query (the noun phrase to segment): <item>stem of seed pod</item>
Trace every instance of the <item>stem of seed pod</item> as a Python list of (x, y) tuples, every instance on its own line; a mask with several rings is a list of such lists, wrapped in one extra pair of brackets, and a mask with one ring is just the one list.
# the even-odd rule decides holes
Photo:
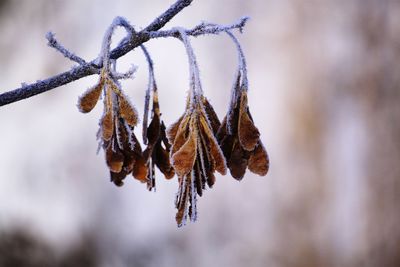
[(142, 130), (142, 136), (144, 144), (147, 144), (147, 131), (148, 117), (150, 101), (150, 97), (151, 91), (156, 92), (157, 88), (154, 75), (154, 67), (153, 62), (145, 46), (144, 45), (140, 45), (141, 48), (144, 54), (148, 64), (149, 77), (148, 80), (148, 86), (146, 90), (144, 109), (143, 125)]
[(241, 70), (242, 74), (242, 89), (246, 90), (247, 92), (248, 88), (247, 70), (247, 66), (244, 54), (240, 44), (238, 40), (233, 33), (227, 30), (228, 31), (225, 31), (230, 38), (232, 39), (236, 46), (238, 52), (239, 62), (239, 69)]
[(192, 47), (188, 37), (184, 28), (175, 28), (177, 32), (179, 32), (182, 41), (185, 47), (187, 52), (190, 69), (190, 74), (191, 90), (192, 88), (191, 95), (191, 99), (192, 103), (195, 103), (195, 101), (198, 101), (198, 96), (203, 94), (202, 86), (201, 86), (199, 70), (196, 58)]
[(110, 49), (112, 36), (116, 28), (116, 27), (120, 26), (124, 28), (128, 33), (132, 37), (135, 32), (133, 28), (125, 18), (121, 17), (116, 17), (108, 28), (104, 35), (101, 52), (100, 56), (102, 60), (103, 66), (107, 71), (108, 72), (110, 65), (110, 56), (111, 52)]

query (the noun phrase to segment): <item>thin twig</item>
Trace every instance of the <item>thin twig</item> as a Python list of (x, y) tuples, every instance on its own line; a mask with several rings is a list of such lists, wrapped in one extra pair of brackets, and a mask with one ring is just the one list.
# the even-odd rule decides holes
[(84, 65), (88, 63), (85, 60), (78, 56), (68, 50), (57, 41), (53, 32), (49, 32), (46, 34), (46, 38), (48, 41), (48, 46), (49, 46), (55, 49), (62, 54), (67, 58), (81, 65)]
[(154, 76), (154, 64), (149, 53), (144, 45), (142, 45), (140, 46), (145, 56), (146, 60), (148, 63), (148, 69), (149, 73), (148, 84), (146, 91), (145, 97), (144, 112), (143, 120), (142, 135), (143, 141), (147, 146), (147, 136), (148, 118), (150, 99), (150, 95), (152, 90), (156, 92), (157, 88)]
[[(84, 77), (99, 73), (101, 66), (96, 65), (93, 59), (90, 63), (78, 66), (70, 70), (44, 80), (38, 81), (32, 84), (26, 85), (11, 91), (0, 94), (0, 106), (16, 102), (61, 86)], [(156, 31), (163, 27), (167, 23), (184, 8), (190, 5), (193, 0), (178, 0), (167, 10), (158, 17), (142, 31), (137, 34), (133, 40), (122, 43), (111, 52), (110, 59), (116, 59), (124, 55), (146, 41), (150, 39), (148, 32), (151, 31)], [(92, 68), (96, 67), (97, 71)]]
[[(202, 23), (189, 30), (185, 30), (186, 35), (194, 36), (195, 37), (200, 35), (211, 34), (217, 34), (235, 29), (239, 29), (241, 33), (246, 23), (249, 19), (249, 17), (242, 17), (238, 22), (228, 25), (220, 25), (208, 23)], [(156, 38), (173, 37), (180, 38), (180, 34), (176, 27), (170, 30), (149, 32), (150, 38)]]
[[(0, 94), (0, 106), (8, 104), (34, 96), (77, 80), (95, 74), (99, 74), (103, 64), (102, 60), (95, 59), (87, 63), (84, 60), (70, 52), (62, 46), (58, 44), (53, 34), (48, 34), (49, 45), (60, 51), (63, 55), (80, 64), (72, 69), (44, 80), (38, 81), (28, 85), (24, 85), (17, 89)], [(179, 32), (175, 29), (167, 31), (159, 31), (163, 26), (184, 8), (190, 5), (193, 0), (178, 0), (171, 7), (158, 17), (142, 31), (135, 33), (132, 27), (125, 21), (121, 22), (128, 32), (128, 37), (124, 38), (115, 49), (110, 52), (109, 57), (112, 60), (116, 60), (132, 50), (153, 38), (168, 37), (179, 37)], [(244, 17), (234, 24), (223, 26), (212, 24), (202, 23), (190, 30), (185, 30), (186, 35), (197, 36), (207, 34), (217, 34), (234, 29), (242, 30), (249, 17)]]

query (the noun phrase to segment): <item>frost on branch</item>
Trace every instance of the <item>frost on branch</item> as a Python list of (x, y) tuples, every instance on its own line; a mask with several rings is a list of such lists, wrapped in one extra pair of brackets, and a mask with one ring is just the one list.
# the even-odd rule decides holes
[[(248, 90), (247, 69), (244, 54), (239, 42), (232, 31), (237, 30), (242, 31), (249, 17), (244, 17), (229, 26), (203, 22), (191, 29), (179, 27), (168, 30), (160, 30), (169, 20), (192, 2), (191, 0), (179, 0), (143, 30), (136, 32), (127, 20), (121, 17), (116, 17), (105, 33), (100, 54), (95, 60), (87, 61), (68, 50), (57, 41), (54, 34), (50, 32), (46, 35), (49, 46), (55, 49), (67, 58), (78, 64), (72, 69), (45, 80), (34, 83), (0, 95), (0, 106), (33, 96), (87, 76), (95, 74), (99, 76), (98, 82), (84, 92), (78, 100), (78, 109), (83, 113), (87, 113), (94, 109), (99, 100), (103, 100), (103, 114), (99, 122), (99, 130), (97, 135), (100, 145), (103, 150), (111, 181), (118, 186), (123, 185), (125, 177), (132, 177), (146, 184), (148, 190), (155, 191), (156, 166), (167, 179), (172, 179), (176, 174), (178, 182), (178, 190), (175, 201), (177, 212), (175, 217), (178, 226), (184, 225), (188, 220), (197, 221), (197, 196), (203, 196), (205, 188), (212, 188), (216, 182), (216, 171), (225, 176), (228, 168), (235, 179), (241, 180), (248, 168), (251, 172), (264, 176), (268, 173), (269, 159), (265, 148), (260, 138), (260, 133), (255, 125), (248, 106)], [(238, 51), (239, 62), (227, 114), (221, 123), (210, 102), (204, 95), (196, 57), (189, 40), (192, 36), (226, 33), (233, 41)], [(189, 90), (183, 115), (167, 129), (161, 117), (160, 104), (152, 59), (143, 44), (152, 39), (170, 37), (181, 39), (187, 53), (190, 73), (189, 80)], [(133, 132), (139, 121), (139, 114), (122, 87), (120, 80), (133, 78), (138, 68), (134, 65), (124, 73), (117, 72), (116, 67), (119, 57), (140, 46), (148, 62), (149, 79), (145, 98), (142, 131), (144, 150)], [(113, 33), (117, 27), (123, 27), (127, 33), (114, 50), (110, 50)]]

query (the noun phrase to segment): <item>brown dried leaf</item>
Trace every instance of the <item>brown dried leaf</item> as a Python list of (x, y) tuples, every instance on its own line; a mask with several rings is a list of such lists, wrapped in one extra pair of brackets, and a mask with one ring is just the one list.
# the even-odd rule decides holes
[(172, 154), (172, 164), (178, 176), (183, 176), (189, 173), (192, 169), (195, 162), (197, 150), (197, 134), (193, 131), (191, 131), (188, 139), (187, 140), (180, 148), (176, 153)]
[(260, 140), (260, 142), (257, 145), (254, 151), (251, 152), (250, 157), (248, 163), (248, 167), (250, 171), (261, 176), (265, 176), (268, 172), (269, 166), (269, 159), (266, 150)]
[(78, 100), (78, 105), (79, 111), (83, 113), (87, 113), (91, 111), (94, 108), (98, 101), (100, 97), (104, 84), (104, 80), (100, 78), (100, 80), (97, 85), (96, 85), (85, 92)]
[(247, 104), (247, 96), (245, 92), (242, 92), (240, 109), (239, 124), (238, 134), (240, 142), (243, 148), (248, 151), (252, 151), (258, 143), (260, 134), (258, 130), (255, 126), (252, 120), (250, 119)]

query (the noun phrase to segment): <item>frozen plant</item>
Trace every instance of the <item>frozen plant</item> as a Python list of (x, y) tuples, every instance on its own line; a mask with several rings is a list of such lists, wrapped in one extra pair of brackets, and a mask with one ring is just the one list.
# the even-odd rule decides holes
[[(90, 112), (102, 96), (104, 110), (99, 122), (99, 129), (98, 133), (99, 147), (103, 149), (111, 180), (116, 186), (122, 186), (125, 178), (131, 176), (144, 183), (150, 191), (156, 188), (155, 170), (156, 166), (166, 178), (170, 179), (177, 175), (178, 179), (178, 191), (175, 202), (177, 210), (176, 219), (178, 226), (184, 225), (189, 217), (192, 222), (197, 220), (197, 196), (202, 196), (206, 187), (210, 188), (216, 183), (215, 172), (225, 175), (228, 169), (234, 178), (240, 180), (245, 176), (246, 168), (262, 177), (268, 173), (269, 159), (265, 148), (260, 139), (260, 134), (254, 123), (248, 107), (247, 93), (248, 89), (247, 70), (244, 53), (233, 31), (238, 29), (241, 33), (248, 19), (244, 17), (237, 22), (230, 25), (221, 25), (203, 22), (191, 29), (178, 27), (167, 30), (160, 30), (170, 20), (184, 8), (191, 4), (192, 0), (179, 0), (141, 31), (137, 32), (125, 18), (119, 17), (115, 18), (104, 34), (102, 47), (98, 57), (91, 61), (87, 61), (71, 52), (56, 40), (54, 33), (47, 33), (48, 45), (78, 65), (68, 71), (29, 85), (25, 84), (20, 88), (4, 93), (0, 95), (0, 106), (12, 103), (44, 92), (89, 75), (99, 75), (98, 82), (83, 93), (78, 100), (78, 109), (84, 113)], [(195, 54), (190, 41), (191, 36), (226, 33), (236, 45), (239, 61), (231, 96), (231, 101), (227, 114), (221, 123), (211, 104), (204, 95), (200, 78), (200, 73)], [(143, 44), (152, 39), (173, 37), (181, 40), (185, 48), (189, 65), (189, 87), (184, 114), (167, 129), (161, 118), (159, 99), (152, 58)], [(139, 46), (148, 62), (149, 76), (145, 99), (142, 129), (143, 149), (134, 133), (134, 128), (138, 125), (139, 113), (123, 90), (120, 80), (133, 78), (137, 69), (135, 65), (124, 73), (117, 73), (116, 68), (119, 58)], [(112, 37), (116, 27), (123, 27), (127, 34), (114, 50), (110, 50)]]

